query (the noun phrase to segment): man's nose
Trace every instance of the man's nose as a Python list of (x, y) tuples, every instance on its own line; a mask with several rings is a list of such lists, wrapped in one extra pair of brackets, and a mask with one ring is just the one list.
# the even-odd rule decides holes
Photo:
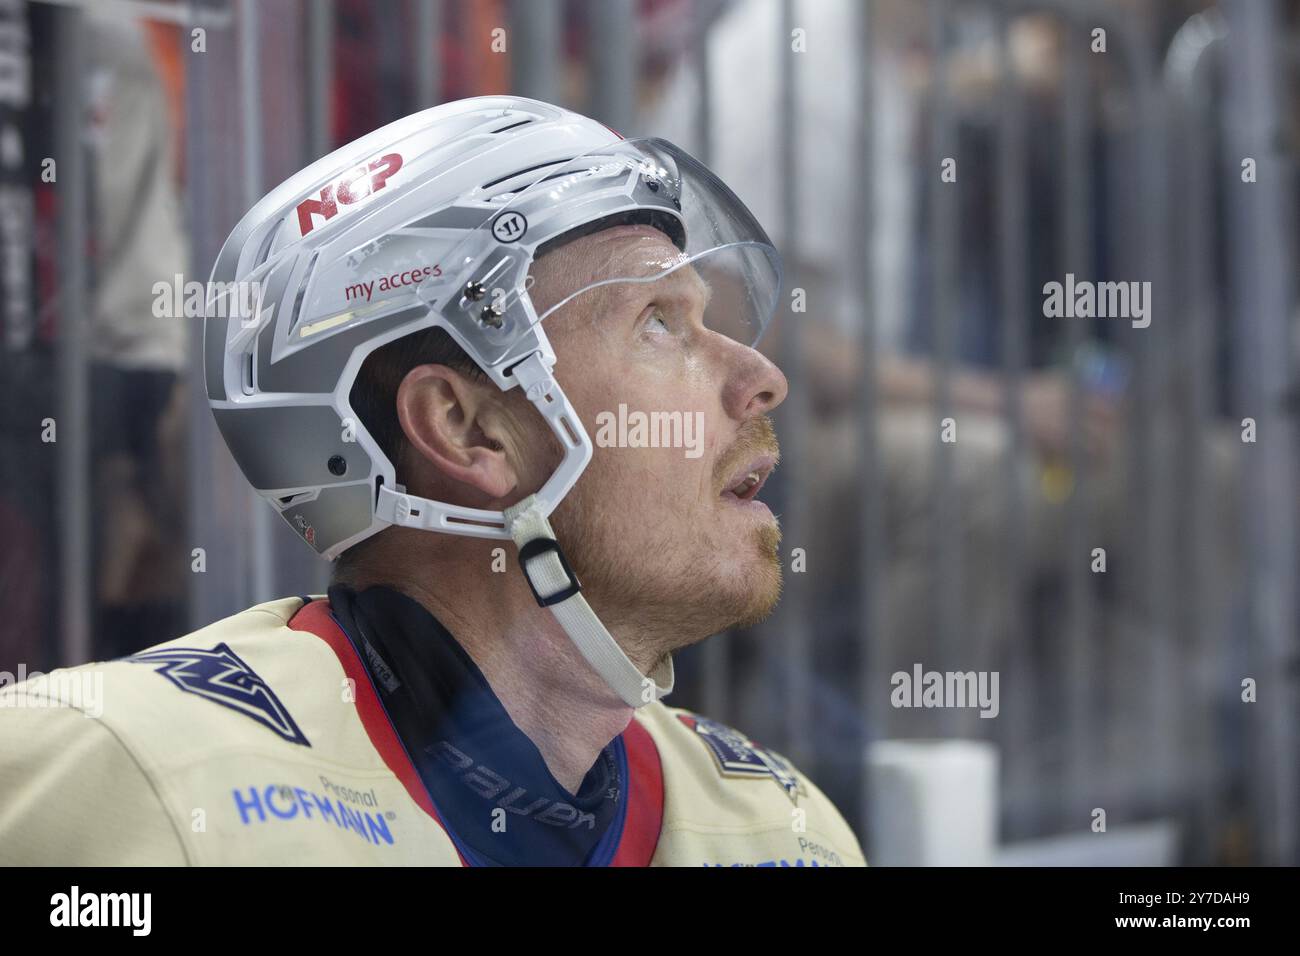
[(784, 400), (788, 392), (788, 383), (784, 375), (776, 365), (755, 349), (732, 342), (733, 347), (727, 356), (730, 366), (723, 398), (724, 407), (731, 418), (743, 420), (767, 414)]

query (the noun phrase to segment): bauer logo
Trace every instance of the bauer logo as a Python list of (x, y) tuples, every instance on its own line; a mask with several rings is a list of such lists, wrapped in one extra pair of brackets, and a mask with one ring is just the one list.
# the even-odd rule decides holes
[[(324, 825), (349, 831), (356, 837), (369, 844), (393, 846), (396, 841), (389, 824), (395, 815), (390, 811), (380, 813), (375, 807), (377, 803), (373, 791), (361, 792), (350, 790), (344, 793), (328, 784), (334, 795), (327, 796), (299, 787), (272, 784), (262, 787), (235, 788), (231, 793), (241, 822), (245, 827), (277, 824)], [(348, 801), (360, 804), (358, 808), (349, 807)]]
[(403, 157), (397, 153), (390, 153), (352, 169), (335, 181), (322, 188), (317, 196), (307, 197), (296, 206), (301, 236), (305, 236), (315, 228), (319, 221), (326, 222), (334, 218), (340, 211), (340, 206), (353, 205), (384, 188), (388, 179), (403, 166)]

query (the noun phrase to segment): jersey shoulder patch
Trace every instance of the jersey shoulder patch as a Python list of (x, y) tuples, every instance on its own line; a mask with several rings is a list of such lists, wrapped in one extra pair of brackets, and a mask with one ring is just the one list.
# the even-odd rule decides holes
[(636, 711), (636, 717), (654, 736), (662, 757), (665, 792), (665, 818), (654, 865), (823, 866), (861, 866), (865, 863), (857, 838), (833, 802), (785, 756), (757, 742), (742, 731), (689, 710), (654, 702)]
[(761, 779), (768, 778), (774, 781), (797, 806), (800, 796), (805, 796), (807, 791), (790, 761), (774, 751), (761, 746), (736, 729), (716, 721), (688, 711), (679, 711), (674, 715), (681, 724), (691, 730), (712, 756), (719, 772), (723, 777)]
[(236, 711), (265, 726), (287, 741), (309, 747), (309, 742), (284, 705), (267, 683), (223, 641), (210, 648), (188, 647), (167, 645), (151, 648), (123, 658), (127, 662), (153, 666), (154, 670), (180, 690)]

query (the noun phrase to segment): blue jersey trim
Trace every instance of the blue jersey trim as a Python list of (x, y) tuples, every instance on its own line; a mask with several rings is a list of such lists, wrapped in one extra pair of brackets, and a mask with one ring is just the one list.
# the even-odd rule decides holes
[(618, 770), (619, 786), (622, 791), (616, 816), (584, 865), (590, 867), (608, 867), (616, 854), (621, 842), (625, 826), (628, 804), (631, 792), (628, 764), (624, 740), (621, 734), (613, 741), (614, 754)]

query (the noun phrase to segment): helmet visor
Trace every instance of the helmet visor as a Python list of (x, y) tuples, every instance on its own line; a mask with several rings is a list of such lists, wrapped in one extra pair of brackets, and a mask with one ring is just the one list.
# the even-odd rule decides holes
[(604, 229), (536, 260), (531, 273), (530, 294), (540, 322), (560, 312), (594, 323), (616, 323), (619, 317), (643, 319), (681, 334), (699, 326), (748, 346), (756, 345), (771, 314), (779, 291), (780, 266), (770, 246), (742, 243), (721, 246), (689, 256), (677, 250), (663, 233), (649, 226), (615, 226)]

